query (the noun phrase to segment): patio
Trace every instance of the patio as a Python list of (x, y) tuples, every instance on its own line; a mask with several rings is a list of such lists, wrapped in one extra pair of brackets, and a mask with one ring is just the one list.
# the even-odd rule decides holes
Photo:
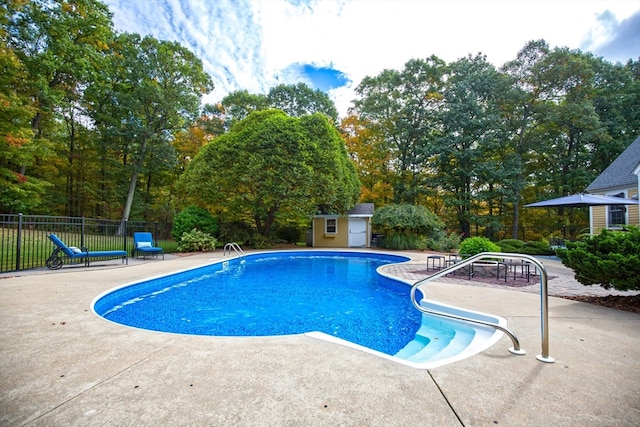
[[(259, 338), (183, 336), (131, 329), (104, 321), (90, 312), (92, 298), (117, 285), (201, 265), (223, 257), (221, 252), (183, 257), (131, 262), (129, 266), (106, 263), (85, 268), (66, 268), (53, 272), (43, 270), (0, 275), (0, 425), (303, 425), (307, 426), (344, 425), (390, 426), (420, 425), (583, 426), (640, 426), (640, 315), (559, 298), (550, 298), (550, 354), (557, 362), (548, 365), (534, 359), (540, 352), (539, 295), (529, 289), (471, 286), (461, 279), (429, 284), (428, 297), (449, 304), (505, 316), (527, 353), (524, 357), (508, 353), (511, 342), (506, 336), (489, 350), (465, 360), (431, 370), (416, 370), (363, 352), (301, 335)], [(417, 261), (390, 269), (389, 273), (412, 280), (418, 263), (424, 268), (428, 254), (407, 253)], [(550, 282), (550, 291), (570, 288), (572, 273), (551, 262), (555, 279)]]

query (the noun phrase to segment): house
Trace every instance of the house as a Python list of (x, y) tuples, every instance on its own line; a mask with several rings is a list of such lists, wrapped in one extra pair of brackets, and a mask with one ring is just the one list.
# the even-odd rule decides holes
[[(621, 197), (637, 200), (640, 193), (640, 136), (628, 147), (585, 189), (587, 193)], [(640, 225), (640, 210), (638, 205), (629, 205), (627, 206), (594, 206), (590, 208), (590, 230), (592, 234), (597, 233), (602, 229), (611, 229), (620, 228), (620, 225)]]
[(312, 239), (311, 246), (316, 247), (370, 247), (371, 237), (371, 220), (373, 216), (374, 207), (374, 203), (363, 203), (357, 205), (345, 215), (318, 214), (313, 217), (311, 234)]

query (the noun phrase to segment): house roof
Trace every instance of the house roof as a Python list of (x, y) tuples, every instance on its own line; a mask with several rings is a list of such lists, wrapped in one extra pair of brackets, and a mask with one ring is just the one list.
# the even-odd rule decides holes
[(586, 188), (587, 193), (612, 188), (630, 186), (636, 186), (638, 182), (638, 177), (632, 173), (637, 168), (640, 163), (640, 136), (630, 145)]

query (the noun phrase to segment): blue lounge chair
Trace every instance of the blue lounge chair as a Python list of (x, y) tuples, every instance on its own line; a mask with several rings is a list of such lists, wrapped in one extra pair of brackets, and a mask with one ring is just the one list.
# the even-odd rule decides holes
[(123, 263), (128, 263), (127, 251), (123, 250), (101, 251), (90, 251), (86, 248), (82, 248), (70, 247), (60, 240), (58, 236), (52, 233), (48, 237), (53, 242), (56, 247), (46, 262), (46, 266), (50, 269), (60, 269), (64, 263), (65, 258), (70, 260), (81, 259), (85, 261), (85, 266), (89, 266), (91, 258), (100, 258), (121, 257)]
[(146, 259), (146, 254), (151, 254), (157, 257), (161, 253), (164, 261), (164, 253), (162, 248), (155, 246), (153, 241), (152, 234), (148, 232), (134, 232), (134, 246), (133, 255), (136, 256), (141, 253), (143, 254), (143, 259)]

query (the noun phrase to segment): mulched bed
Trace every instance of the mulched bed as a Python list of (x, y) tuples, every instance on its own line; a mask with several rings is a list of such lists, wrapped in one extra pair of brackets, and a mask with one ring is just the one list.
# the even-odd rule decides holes
[[(516, 275), (515, 280), (512, 272), (507, 276), (506, 283), (502, 271), (500, 279), (496, 277), (494, 269), (485, 271), (479, 270), (471, 280), (474, 281), (495, 285), (517, 288), (536, 285), (540, 283), (540, 277), (531, 275), (528, 282), (526, 277)], [(445, 276), (444, 279), (449, 278), (456, 279), (454, 278), (468, 279), (468, 273), (463, 270), (457, 271), (455, 276), (452, 274)], [(415, 273), (428, 276), (434, 273), (434, 270), (425, 270), (417, 270)], [(548, 276), (549, 281), (557, 276)]]
[(615, 296), (611, 295), (609, 296), (598, 297), (592, 296), (567, 296), (563, 298), (592, 304), (636, 313), (640, 313), (640, 295), (628, 296)]

